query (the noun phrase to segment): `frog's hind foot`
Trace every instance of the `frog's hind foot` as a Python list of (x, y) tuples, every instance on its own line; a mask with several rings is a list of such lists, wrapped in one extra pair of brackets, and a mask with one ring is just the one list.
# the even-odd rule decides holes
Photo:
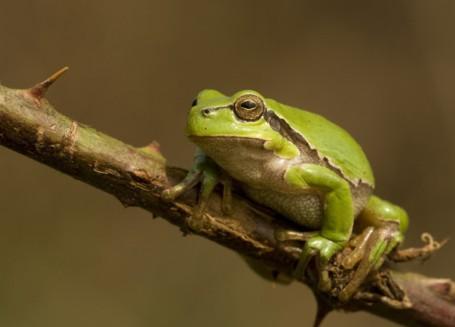
[(389, 222), (382, 227), (376, 228), (370, 227), (365, 229), (358, 237), (354, 238), (350, 245), (355, 247), (349, 254), (341, 257), (341, 266), (348, 270), (356, 268), (352, 277), (345, 287), (339, 293), (338, 297), (341, 302), (346, 302), (359, 290), (361, 285), (367, 278), (371, 272), (379, 269), (383, 263), (388, 254), (397, 246), (401, 239), (399, 232), (398, 224), (394, 222)]
[(361, 234), (356, 236), (350, 240), (348, 246), (353, 249), (351, 252), (343, 256), (342, 256), (341, 266), (346, 269), (353, 269), (358, 262), (363, 258), (366, 250), (366, 245), (372, 234), (374, 230), (374, 228), (370, 226), (370, 227), (364, 229), (364, 230)]
[(421, 240), (426, 244), (421, 247), (416, 248), (398, 249), (394, 250), (389, 256), (390, 260), (397, 262), (404, 262), (411, 261), (417, 259), (424, 261), (428, 259), (431, 255), (442, 247), (447, 243), (448, 239), (444, 239), (442, 242), (435, 241), (432, 235), (428, 233), (423, 233), (421, 236)]

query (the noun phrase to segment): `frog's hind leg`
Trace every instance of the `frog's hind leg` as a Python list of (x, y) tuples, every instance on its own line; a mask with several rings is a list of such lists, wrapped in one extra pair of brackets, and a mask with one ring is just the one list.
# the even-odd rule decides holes
[(376, 196), (371, 196), (366, 206), (357, 219), (361, 223), (368, 226), (381, 227), (390, 222), (398, 224), (401, 235), (405, 233), (408, 227), (408, 216), (405, 210), (400, 207), (380, 198)]
[[(353, 268), (355, 264), (359, 263), (355, 271), (353, 276), (347, 285), (343, 288), (338, 297), (339, 297), (340, 301), (345, 302), (351, 298), (368, 276), (370, 272), (379, 269), (383, 263), (385, 258), (399, 243), (397, 236), (398, 226), (395, 222), (390, 222), (384, 226), (376, 228), (370, 227), (367, 229), (368, 233), (362, 233), (361, 237), (362, 239), (359, 245), (360, 249), (356, 247), (352, 253), (353, 254), (360, 252), (362, 255), (355, 258), (345, 257), (342, 264), (345, 269), (349, 269)], [(348, 261), (349, 265), (345, 265)], [(357, 258), (359, 260), (355, 262)]]
[(358, 225), (365, 227), (360, 235), (353, 240), (353, 244), (354, 250), (342, 260), (343, 267), (347, 269), (351, 269), (358, 265), (353, 277), (346, 287), (340, 293), (340, 300), (347, 301), (356, 291), (361, 284), (372, 270), (379, 269), (387, 255), (393, 250), (403, 241), (403, 236), (408, 226), (408, 217), (405, 211), (401, 208), (375, 196), (372, 196), (369, 201), (366, 207), (358, 218)]
[(345, 268), (350, 269), (354, 267), (361, 259), (364, 255), (367, 249), (368, 239), (372, 237), (372, 233), (381, 228), (386, 228), (390, 234), (388, 238), (390, 238), (389, 243), (384, 249), (378, 248), (374, 253), (375, 256), (374, 260), (377, 261), (378, 257), (389, 253), (400, 243), (403, 241), (403, 236), (407, 229), (408, 225), (408, 215), (403, 209), (387, 201), (381, 199), (376, 196), (371, 196), (365, 208), (360, 214), (357, 219), (356, 224), (357, 229), (364, 231), (361, 234), (352, 240), (350, 244), (354, 249), (351, 254), (345, 257), (342, 263)]

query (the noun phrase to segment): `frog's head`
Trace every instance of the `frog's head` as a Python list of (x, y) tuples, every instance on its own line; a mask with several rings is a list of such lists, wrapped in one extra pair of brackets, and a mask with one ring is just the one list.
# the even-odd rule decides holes
[(191, 110), (188, 118), (187, 131), (188, 136), (192, 138), (196, 137), (246, 137), (254, 138), (259, 137), (258, 133), (264, 129), (268, 129), (268, 125), (264, 117), (266, 110), (266, 102), (262, 95), (255, 91), (247, 90), (238, 92), (230, 97), (223, 94), (215, 90), (206, 89), (200, 92), (193, 102)]
[(187, 123), (187, 133), (191, 140), (199, 146), (214, 159), (239, 156), (251, 151), (260, 151), (261, 154), (270, 151), (280, 156), (289, 158), (297, 155), (297, 148), (272, 128), (273, 124), (270, 119), (270, 114), (278, 103), (271, 99), (265, 99), (260, 93), (250, 90), (239, 91), (232, 96), (227, 96), (215, 90), (202, 90), (194, 100)]

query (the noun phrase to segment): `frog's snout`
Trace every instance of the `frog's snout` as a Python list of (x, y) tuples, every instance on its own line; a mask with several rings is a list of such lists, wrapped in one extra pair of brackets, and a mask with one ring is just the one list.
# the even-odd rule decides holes
[(190, 113), (190, 115), (188, 123), (191, 124), (196, 124), (194, 123), (203, 124), (207, 124), (210, 120), (215, 119), (218, 115), (219, 108), (193, 108)]
[(233, 114), (229, 106), (219, 106), (217, 107), (193, 107), (190, 112), (187, 122), (187, 136), (208, 136), (232, 134), (235, 129)]
[(192, 108), (189, 115), (189, 118), (187, 122), (187, 133), (189, 136), (194, 135), (199, 135), (204, 132), (207, 128), (211, 119), (214, 115), (213, 111), (209, 108)]
[(214, 115), (214, 111), (215, 111), (214, 109), (206, 108), (207, 109), (202, 109), (200, 112), (200, 113), (203, 117), (208, 118)]

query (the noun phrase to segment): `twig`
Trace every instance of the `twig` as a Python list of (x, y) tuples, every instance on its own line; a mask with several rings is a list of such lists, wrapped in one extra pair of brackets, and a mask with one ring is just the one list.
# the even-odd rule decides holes
[[(187, 230), (186, 221), (195, 202), (195, 191), (173, 202), (167, 203), (161, 199), (160, 194), (164, 188), (179, 181), (185, 174), (184, 170), (167, 166), (156, 142), (141, 148), (136, 148), (74, 121), (56, 111), (44, 97), (46, 89), (68, 69), (64, 68), (31, 89), (15, 90), (0, 85), (0, 144), (23, 154), (115, 196), (126, 206), (138, 206), (162, 217), (183, 230)], [(319, 301), (330, 309), (365, 310), (408, 326), (455, 326), (455, 291), (453, 282), (445, 279), (434, 279), (414, 274), (404, 274), (385, 269), (374, 276), (357, 296), (346, 304), (339, 303), (316, 292)], [(289, 226), (282, 220), (274, 218), (238, 195), (233, 195), (233, 210), (229, 217), (223, 215), (220, 209), (220, 198), (217, 194), (211, 201), (201, 223), (192, 232), (230, 248), (243, 255), (254, 257), (266, 265), (282, 273), (288, 273), (293, 270), (298, 254), (293, 249), (280, 247), (274, 236), (276, 231)], [(311, 278), (304, 283), (315, 290), (315, 282)], [(402, 299), (398, 303), (393, 297)]]

